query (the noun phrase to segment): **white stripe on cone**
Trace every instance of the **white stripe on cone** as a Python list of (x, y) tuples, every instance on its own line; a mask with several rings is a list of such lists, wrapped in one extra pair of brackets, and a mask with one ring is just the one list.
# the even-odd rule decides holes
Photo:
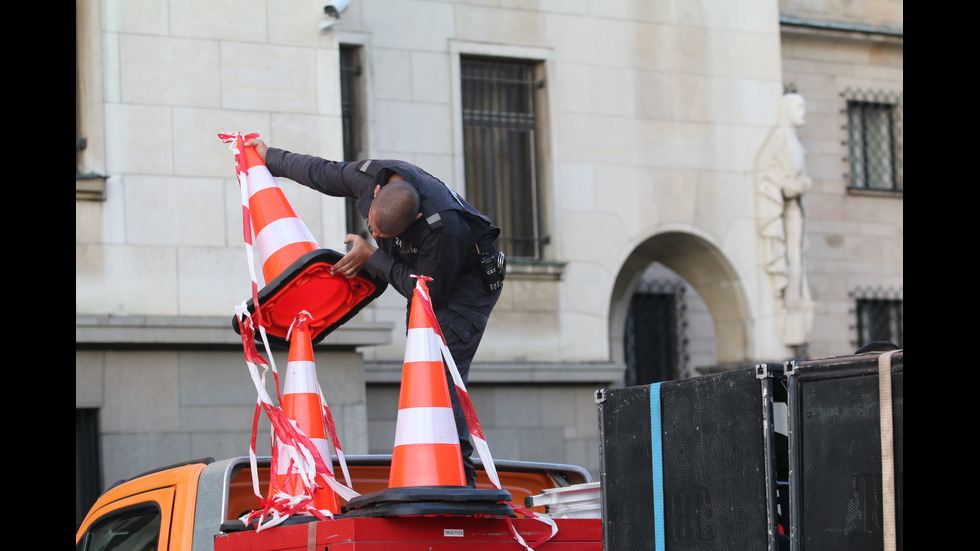
[(259, 250), (261, 258), (263, 264), (284, 246), (300, 242), (308, 242), (318, 248), (316, 241), (300, 218), (288, 217), (278, 219), (269, 223), (256, 234), (255, 243)]
[(250, 196), (255, 193), (264, 189), (278, 187), (273, 177), (268, 169), (266, 165), (256, 165), (247, 169), (247, 173), (250, 179), (250, 184), (248, 187)]
[(440, 340), (431, 327), (424, 328), (412, 328), (408, 330), (404, 363), (419, 362), (443, 362), (440, 344)]
[(441, 407), (414, 407), (410, 408), (399, 409), (396, 424), (395, 446), (404, 445), (427, 444), (459, 444), (452, 409)]
[(311, 361), (289, 361), (282, 394), (316, 394), (319, 400), (319, 386), (316, 378), (315, 363)]

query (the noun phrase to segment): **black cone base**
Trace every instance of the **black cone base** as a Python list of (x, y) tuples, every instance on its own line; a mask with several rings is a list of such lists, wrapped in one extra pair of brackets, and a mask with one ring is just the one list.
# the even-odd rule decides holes
[(391, 488), (353, 498), (347, 503), (345, 517), (379, 517), (433, 515), (466, 516), (514, 516), (513, 508), (508, 503), (512, 498), (511, 493), (501, 489), (474, 489), (468, 486), (422, 486)]
[[(285, 349), (289, 349), (288, 334), (297, 315), (301, 310), (310, 313), (308, 325), (313, 345), (320, 342), (324, 337), (346, 323), (364, 307), (383, 293), (387, 286), (383, 280), (373, 278), (364, 270), (352, 278), (330, 273), (332, 266), (344, 256), (338, 252), (327, 249), (316, 249), (301, 256), (257, 293), (263, 318), (270, 343)], [(240, 335), (239, 320), (233, 317), (231, 326)], [(253, 300), (249, 299), (246, 303), (248, 311), (254, 314), (255, 308)]]

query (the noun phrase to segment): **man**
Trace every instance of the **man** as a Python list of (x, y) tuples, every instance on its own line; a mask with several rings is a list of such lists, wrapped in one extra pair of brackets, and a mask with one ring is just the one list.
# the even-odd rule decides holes
[[(427, 285), (436, 317), (464, 383), (492, 310), (501, 293), (503, 268), (484, 270), (484, 266), (499, 267), (494, 242), (501, 231), (490, 220), (461, 198), (448, 186), (415, 165), (397, 160), (371, 160), (351, 162), (336, 162), (268, 147), (262, 140), (255, 139), (246, 144), (254, 147), (274, 176), (287, 178), (331, 196), (354, 198), (359, 212), (366, 220), (377, 247), (357, 234), (348, 234), (344, 243), (352, 245), (348, 253), (334, 265), (333, 271), (351, 278), (363, 269), (373, 276), (385, 281), (408, 299), (409, 309), (415, 285), (414, 274), (433, 278)], [(467, 484), (476, 487), (469, 431), (454, 385), (449, 384)]]

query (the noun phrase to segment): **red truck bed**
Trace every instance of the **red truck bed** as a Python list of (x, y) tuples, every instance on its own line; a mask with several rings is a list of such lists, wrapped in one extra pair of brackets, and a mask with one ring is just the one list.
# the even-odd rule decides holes
[[(276, 527), (257, 533), (250, 531), (218, 535), (215, 540), (215, 551), (305, 551), (309, 549), (337, 551), (440, 551), (459, 550), (474, 551), (523, 550), (510, 532), (505, 519), (437, 516), (422, 517), (347, 518)], [(535, 547), (536, 551), (602, 551), (602, 525), (600, 519), (555, 519), (560, 530), (549, 542)], [(510, 519), (519, 533), (530, 545), (547, 535), (551, 529), (539, 521), (523, 518)]]

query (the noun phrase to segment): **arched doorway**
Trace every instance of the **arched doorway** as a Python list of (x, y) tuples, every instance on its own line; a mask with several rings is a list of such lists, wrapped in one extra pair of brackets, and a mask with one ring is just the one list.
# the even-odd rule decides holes
[[(630, 366), (624, 379), (626, 384), (644, 384), (658, 380), (698, 375), (718, 365), (742, 363), (748, 359), (748, 328), (750, 321), (743, 285), (731, 263), (716, 245), (704, 238), (690, 233), (674, 231), (654, 235), (636, 247), (624, 261), (616, 278), (610, 303), (610, 347), (614, 360)], [(700, 340), (713, 333), (713, 361), (704, 353), (693, 359), (691, 345), (695, 336), (701, 349), (705, 346)], [(696, 303), (699, 316), (708, 316), (711, 321), (697, 320), (697, 326), (691, 325), (692, 303)], [(650, 354), (660, 354), (652, 361)], [(656, 346), (659, 352), (650, 352)]]
[(674, 272), (659, 262), (653, 262), (644, 272), (631, 296), (627, 315), (623, 347), (626, 367), (625, 384), (629, 386), (697, 376), (703, 367), (717, 364), (713, 321), (709, 310), (695, 288)]

